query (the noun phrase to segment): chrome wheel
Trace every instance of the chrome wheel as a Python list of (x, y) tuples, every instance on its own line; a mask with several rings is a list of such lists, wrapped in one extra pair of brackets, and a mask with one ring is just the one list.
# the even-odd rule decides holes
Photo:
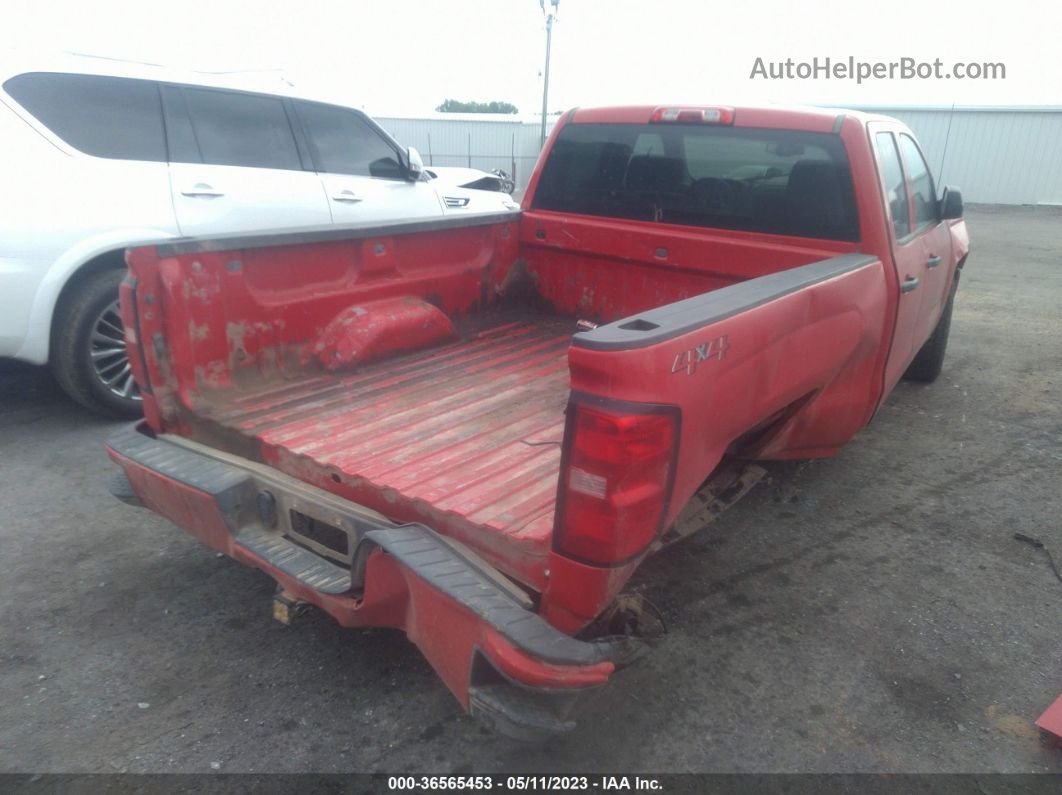
[(100, 313), (93, 324), (90, 342), (90, 354), (93, 372), (102, 384), (113, 394), (123, 399), (140, 401), (141, 397), (131, 371), (131, 367), (125, 343), (124, 330), (119, 312), (119, 304), (117, 299)]

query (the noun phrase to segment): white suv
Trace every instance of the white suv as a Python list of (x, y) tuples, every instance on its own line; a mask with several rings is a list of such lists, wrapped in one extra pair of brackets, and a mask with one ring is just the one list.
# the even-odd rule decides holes
[[(432, 217), (448, 213), (442, 195), (423, 173), (416, 150), (405, 150), (362, 111), (290, 95), (237, 90), (205, 75), (175, 76), (155, 68), (80, 59), (0, 69), (0, 179), (5, 187), (0, 200), (0, 355), (51, 366), (58, 381), (74, 399), (100, 412), (126, 417), (139, 412), (139, 396), (130, 372), (117, 305), (117, 287), (124, 274), (124, 249), (133, 243), (172, 237)], [(499, 211), (516, 208), (507, 195), (476, 191), (484, 196), (472, 210)]]

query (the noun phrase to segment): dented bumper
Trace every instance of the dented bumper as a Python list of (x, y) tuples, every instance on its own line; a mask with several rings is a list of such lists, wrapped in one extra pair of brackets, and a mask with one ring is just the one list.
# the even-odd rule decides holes
[(174, 522), (212, 548), (272, 576), (288, 598), (315, 605), (347, 627), (390, 627), (402, 629), (427, 659), (463, 707), (505, 733), (525, 736), (570, 730), (573, 709), (582, 696), (606, 683), (626, 648), (617, 642), (583, 642), (562, 633), (533, 611), (528, 597), (477, 556), (421, 524), (394, 524), (381, 515), (260, 464), (213, 450), (179, 437), (153, 437), (149, 431), (129, 427), (108, 441), (108, 454), (121, 467), (135, 496), (143, 505)]

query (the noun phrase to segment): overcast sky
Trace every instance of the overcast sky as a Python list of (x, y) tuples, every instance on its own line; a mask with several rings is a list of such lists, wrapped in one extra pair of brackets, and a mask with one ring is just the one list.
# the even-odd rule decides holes
[[(553, 37), (549, 110), (609, 103), (744, 103), (757, 102), (857, 104), (1062, 104), (1062, 48), (1057, 41), (1060, 13), (1052, 2), (1025, 0), (992, 3), (992, 17), (971, 3), (940, 0), (893, 0), (889, 3), (817, 2), (790, 0), (714, 0), (710, 2), (607, 0), (561, 0)], [(298, 87), (358, 106), (376, 115), (425, 113), (447, 98), (510, 101), (529, 117), (540, 110), (546, 26), (537, 0), (396, 0), (321, 2), (190, 0), (124, 2), (114, 0), (4, 0), (2, 44), (26, 49), (67, 50), (203, 70), (262, 69), (257, 79), (266, 84), (282, 73)], [(1004, 62), (1006, 80), (874, 80), (862, 83), (836, 79), (770, 81), (750, 78), (755, 61), (809, 60), (813, 57), (873, 61), (942, 59), (947, 70), (954, 61)]]

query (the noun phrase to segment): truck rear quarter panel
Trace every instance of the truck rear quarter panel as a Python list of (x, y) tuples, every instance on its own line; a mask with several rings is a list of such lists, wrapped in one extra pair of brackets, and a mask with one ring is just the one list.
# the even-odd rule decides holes
[[(647, 346), (595, 350), (577, 340), (569, 352), (572, 390), (638, 403), (679, 405), (682, 415), (677, 474), (667, 522), (671, 521), (735, 442), (792, 407), (799, 408), (765, 440), (736, 451), (757, 458), (783, 458), (828, 455), (853, 436), (869, 419), (879, 387), (877, 357), (886, 317), (883, 264), (877, 258), (847, 255), (852, 266), (840, 274), (801, 287), (750, 308), (735, 304), (731, 313)], [(798, 272), (817, 267), (813, 265), (789, 273), (799, 281)], [(727, 290), (714, 295), (723, 299)]]

